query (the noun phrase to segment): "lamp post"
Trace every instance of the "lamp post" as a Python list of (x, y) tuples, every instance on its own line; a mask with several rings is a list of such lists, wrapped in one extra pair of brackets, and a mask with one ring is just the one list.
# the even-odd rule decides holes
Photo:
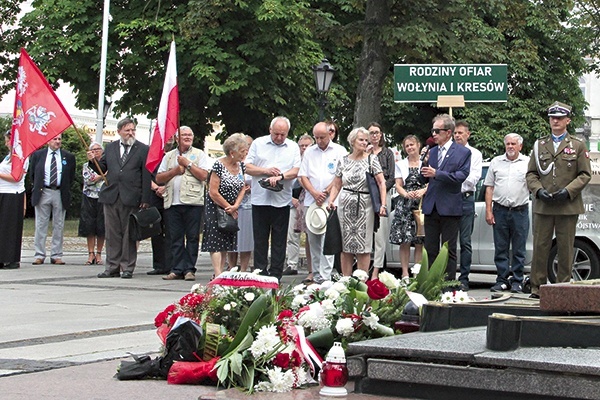
[(106, 109), (104, 105), (105, 95), (106, 67), (107, 59), (108, 33), (108, 25), (110, 16), (109, 12), (110, 0), (104, 0), (103, 22), (102, 29), (101, 54), (100, 69), (99, 91), (98, 96), (98, 103), (96, 125), (96, 137), (95, 141), (98, 143), (102, 143), (104, 120), (103, 116)]
[(321, 63), (313, 68), (317, 90), (319, 94), (318, 100), (319, 112), (319, 121), (324, 121), (325, 109), (328, 103), (326, 96), (327, 92), (329, 91), (333, 76), (335, 71), (329, 63), (327, 59), (323, 59)]
[(112, 101), (108, 99), (106, 99), (103, 105), (103, 127), (105, 127), (106, 126), (105, 121), (110, 110), (112, 103)]

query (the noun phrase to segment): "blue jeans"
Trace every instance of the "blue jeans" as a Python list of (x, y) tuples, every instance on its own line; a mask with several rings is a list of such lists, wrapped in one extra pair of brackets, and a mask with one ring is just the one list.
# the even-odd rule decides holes
[(167, 228), (171, 238), (172, 263), (170, 267), (171, 272), (181, 276), (189, 272), (196, 272), (195, 264), (198, 258), (200, 229), (204, 206), (180, 205), (175, 205), (165, 210)]
[(462, 283), (468, 285), (470, 269), (472, 262), (472, 251), (471, 238), (474, 226), (475, 210), (474, 196), (465, 197), (463, 193), (463, 216), (462, 214), (459, 230), (460, 256), (460, 275), (458, 279)]
[[(512, 271), (512, 282), (517, 282), (522, 283), (523, 279), (523, 272), (526, 253), (526, 242), (529, 230), (529, 226), (528, 207), (526, 206), (521, 209), (516, 210), (507, 208), (495, 203), (493, 205), (493, 212), (495, 223), (493, 226), (493, 231), (495, 250), (495, 255), (494, 259), (497, 270), (497, 282), (509, 285), (509, 276)], [(510, 247), (512, 250), (512, 256), (509, 265)]]

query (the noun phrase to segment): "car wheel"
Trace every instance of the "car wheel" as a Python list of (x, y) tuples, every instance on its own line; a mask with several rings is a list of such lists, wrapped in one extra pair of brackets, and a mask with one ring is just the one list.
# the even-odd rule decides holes
[[(600, 262), (598, 256), (594, 247), (582, 240), (576, 239), (574, 243), (574, 253), (572, 279), (576, 281), (600, 278)], [(557, 248), (556, 243), (551, 249), (548, 264), (548, 278), (551, 283), (556, 283), (556, 278), (558, 265)]]

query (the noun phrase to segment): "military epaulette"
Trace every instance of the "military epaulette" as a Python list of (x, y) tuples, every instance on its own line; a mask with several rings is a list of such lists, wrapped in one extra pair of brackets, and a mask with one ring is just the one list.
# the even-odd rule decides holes
[(573, 135), (569, 135), (572, 140), (576, 140), (580, 142), (582, 142), (582, 139), (578, 137)]

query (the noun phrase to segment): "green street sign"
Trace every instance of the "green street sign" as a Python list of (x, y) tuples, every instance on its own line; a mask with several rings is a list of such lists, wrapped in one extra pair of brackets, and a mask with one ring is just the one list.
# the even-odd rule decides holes
[(395, 64), (394, 69), (394, 102), (437, 102), (438, 96), (457, 95), (464, 95), (464, 102), (507, 102), (507, 64)]

